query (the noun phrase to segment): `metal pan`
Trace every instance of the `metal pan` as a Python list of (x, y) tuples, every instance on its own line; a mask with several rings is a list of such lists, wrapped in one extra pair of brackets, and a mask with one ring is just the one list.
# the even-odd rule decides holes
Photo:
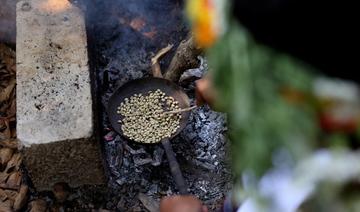
[[(121, 129), (121, 126), (118, 122), (118, 120), (122, 120), (123, 117), (119, 114), (117, 114), (117, 109), (124, 100), (125, 98), (129, 98), (135, 94), (146, 94), (150, 91), (154, 91), (159, 89), (167, 95), (173, 97), (179, 104), (179, 108), (186, 108), (190, 106), (189, 98), (188, 97), (179, 86), (172, 82), (161, 78), (143, 78), (128, 82), (115, 91), (115, 92), (111, 97), (109, 101), (108, 109), (108, 113), (111, 124), (115, 131), (128, 139), (123, 133)], [(180, 127), (169, 139), (174, 137), (179, 134), (184, 127), (185, 127), (190, 113), (188, 111), (181, 113), (182, 117), (180, 121)]]
[[(124, 100), (124, 99), (134, 95), (135, 94), (146, 94), (150, 91), (154, 91), (159, 89), (167, 95), (172, 97), (179, 102), (180, 108), (186, 108), (190, 106), (190, 102), (188, 97), (185, 93), (179, 86), (172, 82), (168, 80), (161, 78), (157, 78), (144, 78), (131, 81), (118, 88), (110, 98), (107, 112), (112, 126), (114, 130), (124, 137), (130, 140), (129, 138), (124, 135), (121, 129), (121, 125), (118, 121), (122, 119), (121, 115), (117, 114), (117, 108)], [(180, 121), (180, 126), (178, 130), (169, 138), (163, 139), (161, 142), (165, 150), (169, 163), (170, 169), (180, 194), (187, 194), (187, 186), (183, 177), (169, 140), (181, 132), (181, 130), (185, 127), (190, 113), (189, 110), (181, 113), (182, 117)]]

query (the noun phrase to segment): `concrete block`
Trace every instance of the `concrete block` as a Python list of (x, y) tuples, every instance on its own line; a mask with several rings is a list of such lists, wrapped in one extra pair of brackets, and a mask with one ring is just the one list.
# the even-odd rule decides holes
[[(103, 183), (102, 164), (99, 144), (92, 139), (93, 131), (93, 117), (90, 78), (88, 63), (87, 44), (84, 17), (80, 9), (71, 4), (68, 0), (24, 0), (17, 3), (16, 14), (17, 35), (16, 40), (17, 74), (17, 132), (19, 140), (26, 146), (25, 153), (25, 162), (35, 185), (39, 188), (51, 187), (54, 181), (64, 181), (77, 185)], [(97, 179), (90, 177), (97, 175)]]

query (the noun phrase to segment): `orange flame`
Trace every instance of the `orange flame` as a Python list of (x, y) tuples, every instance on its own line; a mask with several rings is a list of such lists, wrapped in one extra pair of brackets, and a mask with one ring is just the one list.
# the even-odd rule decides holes
[(62, 12), (69, 8), (70, 8), (71, 5), (69, 1), (67, 0), (46, 0), (45, 2), (41, 4), (41, 9), (42, 9), (49, 12), (53, 12), (57, 13)]

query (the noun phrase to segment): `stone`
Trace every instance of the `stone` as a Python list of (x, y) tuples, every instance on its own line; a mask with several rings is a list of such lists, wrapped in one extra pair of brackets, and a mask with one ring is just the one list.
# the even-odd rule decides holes
[(52, 187), (54, 183), (62, 181), (67, 182), (72, 186), (87, 184), (102, 184), (104, 180), (101, 155), (100, 145), (93, 137), (93, 118), (90, 73), (88, 64), (87, 41), (84, 18), (81, 10), (66, 0), (25, 0), (17, 2), (16, 13), (17, 34), (16, 38), (17, 80), (17, 137), (25, 147), (24, 161), (35, 186), (39, 189), (47, 189)]

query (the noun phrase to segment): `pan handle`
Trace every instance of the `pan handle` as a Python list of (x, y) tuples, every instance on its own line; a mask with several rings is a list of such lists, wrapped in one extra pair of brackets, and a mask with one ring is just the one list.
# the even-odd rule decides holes
[(164, 139), (162, 142), (162, 144), (165, 150), (169, 164), (171, 172), (172, 175), (178, 188), (180, 194), (183, 195), (188, 194), (187, 188), (188, 190), (188, 188), (182, 174), (178, 163), (174, 153), (171, 145), (169, 139)]

